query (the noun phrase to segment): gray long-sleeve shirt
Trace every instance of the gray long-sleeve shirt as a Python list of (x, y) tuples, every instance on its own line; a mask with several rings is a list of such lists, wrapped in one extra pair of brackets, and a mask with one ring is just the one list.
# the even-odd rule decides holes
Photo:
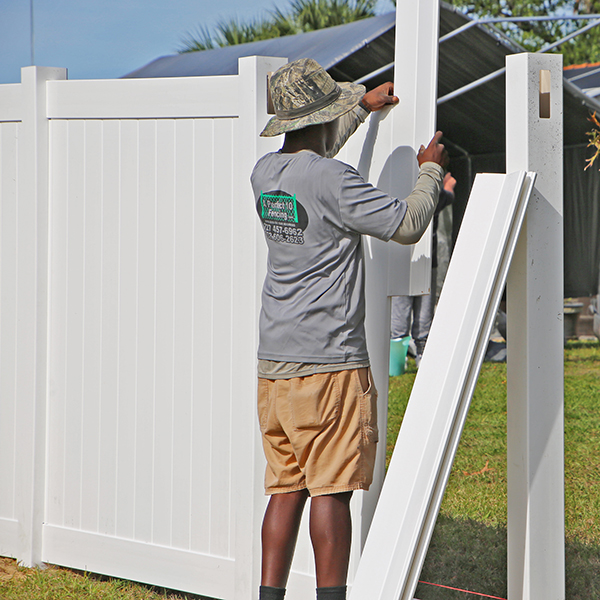
[[(269, 248), (268, 268), (263, 291), (260, 325), (259, 376), (275, 379), (302, 376), (310, 373), (368, 366), (364, 327), (364, 275), (361, 235), (368, 234), (386, 241), (392, 239), (401, 243), (414, 243), (423, 233), (434, 211), (442, 181), (443, 169), (435, 163), (423, 164), (415, 189), (407, 199), (400, 201), (391, 197), (364, 181), (352, 167), (306, 150), (293, 154), (272, 153), (265, 156), (256, 165), (252, 178), (259, 213)], [(338, 151), (368, 113), (359, 107), (339, 119), (339, 136), (332, 155)]]

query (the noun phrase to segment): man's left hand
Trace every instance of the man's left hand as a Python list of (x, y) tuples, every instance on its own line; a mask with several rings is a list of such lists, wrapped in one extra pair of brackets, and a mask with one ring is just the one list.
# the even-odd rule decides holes
[(450, 172), (447, 172), (444, 177), (443, 184), (443, 189), (448, 192), (454, 195), (454, 189), (457, 182)]
[(387, 82), (370, 91), (365, 94), (362, 99), (362, 104), (371, 111), (378, 111), (387, 105), (399, 103), (399, 98), (393, 94), (393, 82)]

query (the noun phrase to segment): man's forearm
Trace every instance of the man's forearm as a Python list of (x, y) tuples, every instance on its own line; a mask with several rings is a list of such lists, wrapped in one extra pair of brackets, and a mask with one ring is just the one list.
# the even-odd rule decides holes
[(402, 244), (414, 244), (421, 238), (433, 216), (437, 205), (443, 181), (444, 171), (440, 165), (432, 162), (422, 164), (414, 191), (406, 198), (407, 206), (407, 211), (400, 225), (391, 239)]

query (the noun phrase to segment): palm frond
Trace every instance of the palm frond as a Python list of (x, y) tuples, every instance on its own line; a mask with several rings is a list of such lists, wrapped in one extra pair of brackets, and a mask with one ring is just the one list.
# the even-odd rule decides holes
[(179, 53), (183, 53), (207, 50), (215, 48), (216, 45), (210, 32), (205, 26), (198, 26), (196, 30), (186, 33), (184, 38), (182, 41), (182, 46), (178, 51)]
[(188, 34), (179, 53), (202, 50), (285, 36), (339, 25), (374, 16), (377, 0), (291, 0), (289, 10), (285, 11), (278, 7), (271, 10), (266, 18), (242, 23), (235, 18), (217, 23), (212, 34), (205, 26), (198, 27), (197, 32)]

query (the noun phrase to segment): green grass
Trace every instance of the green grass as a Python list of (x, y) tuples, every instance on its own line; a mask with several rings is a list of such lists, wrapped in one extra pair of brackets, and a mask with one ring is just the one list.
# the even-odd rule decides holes
[[(422, 574), (422, 580), (506, 598), (506, 364), (484, 363), (479, 378)], [(570, 342), (565, 350), (565, 506), (567, 599), (600, 599), (600, 345), (595, 343)], [(416, 373), (412, 360), (406, 374), (390, 379), (389, 419), (387, 437), (387, 456), (389, 461)], [(476, 596), (420, 584), (415, 595), (422, 600), (429, 600), (461, 598), (467, 600)]]
[(34, 569), (17, 566), (14, 560), (0, 558), (0, 600), (203, 600), (200, 596), (183, 594), (119, 579), (105, 577), (52, 566), (42, 569)]
[[(506, 365), (485, 363), (482, 368), (449, 482), (420, 580), (507, 598), (506, 583)], [(566, 524), (566, 580), (568, 600), (600, 600), (600, 343), (569, 343), (565, 351), (565, 502)], [(44, 570), (16, 568), (6, 559), (0, 559), (0, 600), (189, 600), (201, 598), (115, 579), (96, 576), (53, 567)], [(388, 460), (393, 448), (416, 373), (412, 360), (407, 373), (390, 379), (389, 419), (387, 437)], [(415, 596), (421, 600), (475, 600), (477, 596), (419, 583)]]

